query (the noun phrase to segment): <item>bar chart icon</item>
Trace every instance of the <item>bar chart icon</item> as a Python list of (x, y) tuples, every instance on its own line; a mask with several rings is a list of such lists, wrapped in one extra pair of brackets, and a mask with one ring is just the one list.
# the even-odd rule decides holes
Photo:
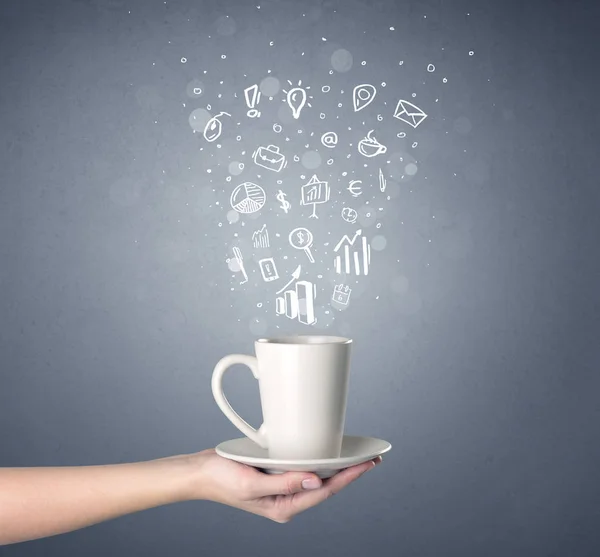
[(284, 315), (290, 319), (296, 319), (301, 323), (309, 325), (316, 323), (314, 304), (314, 300), (316, 296), (316, 287), (311, 281), (298, 281), (295, 285), (294, 289), (289, 289), (283, 292), (282, 295), (276, 298), (276, 311), (277, 315)]
[(334, 252), (339, 254), (334, 259), (335, 272), (338, 274), (342, 273), (368, 276), (370, 261), (370, 246), (365, 236), (362, 236), (362, 230), (358, 230), (351, 239), (346, 234), (334, 248)]

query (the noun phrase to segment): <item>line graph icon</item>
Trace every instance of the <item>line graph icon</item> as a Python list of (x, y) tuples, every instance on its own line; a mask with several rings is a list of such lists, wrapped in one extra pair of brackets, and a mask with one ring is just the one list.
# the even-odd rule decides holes
[[(334, 260), (334, 267), (337, 274), (345, 273), (350, 275), (353, 271), (355, 275), (367, 275), (369, 271), (370, 259), (370, 246), (367, 241), (366, 237), (362, 236), (362, 230), (358, 230), (351, 239), (348, 235), (344, 235), (334, 249), (334, 253), (339, 253)], [(361, 237), (361, 242), (356, 241)]]
[(268, 231), (265, 223), (261, 228), (253, 233), (252, 238), (253, 244), (255, 248), (269, 248), (269, 238)]

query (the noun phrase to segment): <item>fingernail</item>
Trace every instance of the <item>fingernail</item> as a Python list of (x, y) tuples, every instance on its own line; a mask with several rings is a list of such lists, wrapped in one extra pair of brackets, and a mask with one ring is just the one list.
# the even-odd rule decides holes
[(319, 488), (321, 485), (320, 479), (312, 477), (314, 478), (309, 478), (305, 479), (302, 481), (302, 485), (303, 489), (311, 490)]
[(381, 462), (381, 458), (380, 457), (370, 461), (371, 466), (366, 471), (371, 470), (375, 467)]

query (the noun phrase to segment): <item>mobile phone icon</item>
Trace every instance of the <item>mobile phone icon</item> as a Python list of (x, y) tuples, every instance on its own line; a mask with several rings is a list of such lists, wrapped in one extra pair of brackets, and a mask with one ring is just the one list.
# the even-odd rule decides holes
[(279, 277), (273, 258), (267, 258), (259, 261), (259, 265), (261, 272), (263, 278), (265, 282), (269, 282), (278, 279)]

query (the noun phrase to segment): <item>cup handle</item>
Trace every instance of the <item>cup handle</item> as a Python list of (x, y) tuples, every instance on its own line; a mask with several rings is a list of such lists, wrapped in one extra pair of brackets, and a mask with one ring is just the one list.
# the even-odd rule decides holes
[(233, 354), (224, 357), (217, 363), (214, 369), (212, 377), (212, 390), (215, 401), (221, 410), (232, 423), (236, 427), (246, 436), (262, 448), (267, 449), (267, 442), (264, 422), (258, 430), (249, 425), (232, 407), (223, 393), (222, 379), (226, 370), (235, 364), (243, 364), (250, 368), (256, 380), (258, 377), (258, 365), (256, 357), (247, 355)]

